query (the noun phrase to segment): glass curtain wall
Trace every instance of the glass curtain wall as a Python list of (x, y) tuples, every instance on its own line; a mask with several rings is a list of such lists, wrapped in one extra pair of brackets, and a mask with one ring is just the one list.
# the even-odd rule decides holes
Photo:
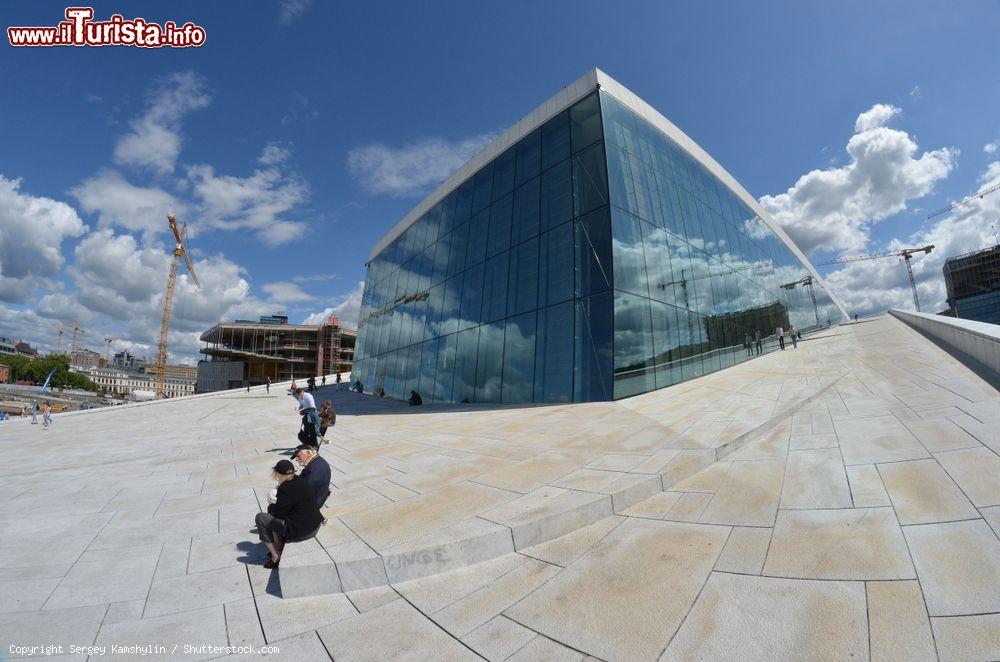
[(762, 352), (777, 349), (776, 328), (810, 331), (842, 317), (827, 293), (810, 279), (807, 269), (739, 197), (665, 134), (605, 92), (601, 93), (611, 204), (614, 307), (614, 398), (619, 398), (659, 388), (727, 367), (757, 355), (758, 334)]
[(362, 304), (355, 371), (369, 392), (380, 386), (391, 397), (405, 398), (414, 390), (427, 402), (540, 403), (611, 400), (663, 387), (732, 365), (756, 354), (756, 333), (760, 333), (762, 351), (774, 349), (776, 326), (806, 331), (839, 319), (839, 311), (791, 252), (738, 197), (664, 134), (604, 92), (594, 92), (532, 132), (457, 187), (370, 262)]
[(610, 215), (600, 99), (596, 91), (532, 132), (461, 184), (370, 262), (363, 296), (355, 372), (369, 391), (381, 386), (390, 397), (406, 398), (413, 389), (426, 401), (504, 403), (593, 401), (613, 398), (613, 311)]

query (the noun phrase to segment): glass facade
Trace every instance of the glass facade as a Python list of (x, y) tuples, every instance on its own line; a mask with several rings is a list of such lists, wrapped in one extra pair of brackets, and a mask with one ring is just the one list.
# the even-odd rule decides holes
[(772, 349), (776, 326), (807, 331), (842, 318), (839, 310), (793, 254), (739, 198), (666, 135), (605, 92), (597, 90), (543, 124), (454, 189), (369, 262), (360, 318), (355, 373), (369, 391), (381, 386), (389, 396), (405, 399), (414, 390), (427, 402), (542, 403), (611, 400), (659, 388), (727, 367), (756, 355), (754, 334), (760, 331), (763, 351)]

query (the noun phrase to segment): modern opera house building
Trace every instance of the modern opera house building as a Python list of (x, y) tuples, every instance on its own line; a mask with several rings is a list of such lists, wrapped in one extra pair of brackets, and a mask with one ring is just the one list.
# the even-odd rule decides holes
[(374, 247), (369, 260), (359, 324), (354, 374), (369, 392), (380, 385), (390, 397), (406, 398), (416, 390), (425, 402), (534, 403), (601, 401), (622, 398), (675, 384), (749, 359), (745, 343), (759, 332), (770, 349), (776, 327), (793, 325), (804, 333), (846, 319), (846, 313), (803, 254), (751, 196), (728, 172), (666, 118), (612, 78), (595, 69), (555, 95), (488, 145), (420, 203)]

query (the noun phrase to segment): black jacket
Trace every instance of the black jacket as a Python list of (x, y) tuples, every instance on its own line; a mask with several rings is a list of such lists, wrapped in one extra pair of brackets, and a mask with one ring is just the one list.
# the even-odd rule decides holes
[(307, 481), (300, 476), (296, 476), (291, 479), (279, 485), (277, 489), (277, 498), (275, 503), (268, 506), (268, 513), (285, 522), (285, 532), (288, 539), (294, 540), (310, 534), (322, 524), (323, 517), (316, 504), (315, 496)]
[(317, 508), (321, 508), (325, 503), (330, 494), (331, 469), (326, 460), (319, 456), (315, 456), (301, 472), (300, 477), (305, 479), (309, 484), (315, 497)]

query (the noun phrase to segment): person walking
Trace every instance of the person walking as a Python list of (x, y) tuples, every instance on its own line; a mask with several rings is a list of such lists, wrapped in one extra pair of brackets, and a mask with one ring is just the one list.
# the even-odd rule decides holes
[(246, 392), (249, 393), (250, 393), (250, 384), (248, 381), (246, 387)]
[(302, 418), (302, 427), (304, 431), (304, 437), (299, 437), (302, 442), (312, 446), (318, 448), (318, 440), (317, 436), (320, 428), (320, 421), (317, 412), (313, 396), (302, 388), (298, 388), (294, 393), (294, 397), (298, 400), (299, 404), (298, 412)]
[(51, 407), (50, 402), (46, 401), (43, 408), (43, 428), (47, 428), (52, 424), (51, 411)]
[(759, 328), (755, 332), (755, 344), (756, 354), (761, 356), (762, 352), (762, 333)]
[(778, 325), (775, 332), (779, 342), (780, 348), (783, 352), (785, 350), (785, 346), (784, 337), (785, 332), (782, 326)]
[(271, 385), (271, 378), (267, 376), (266, 381), (266, 393), (269, 394)]
[(745, 336), (744, 341), (744, 345), (746, 352), (748, 358), (752, 356), (753, 346), (753, 340), (748, 330)]
[(790, 334), (793, 346), (793, 349), (797, 349), (798, 333), (793, 324), (790, 324), (789, 329), (789, 334)]
[(336, 372), (335, 385), (335, 390), (337, 391), (341, 391), (342, 377), (340, 372)]
[(309, 393), (313, 393), (316, 386), (316, 382), (315, 377), (310, 376), (307, 380), (307, 384)]
[(37, 402), (33, 403), (31, 418), (31, 424), (38, 424), (38, 416), (39, 406)]
[(321, 377), (321, 386), (325, 386), (326, 384), (326, 377), (324, 373)]
[(264, 567), (268, 569), (277, 568), (286, 542), (306, 540), (316, 533), (322, 524), (324, 518), (316, 504), (316, 497), (307, 480), (300, 476), (296, 476), (294, 465), (287, 458), (278, 461), (272, 470), (272, 477), (278, 485), (275, 502), (269, 505), (266, 512), (259, 512), (255, 518), (258, 534), (270, 553)]
[(319, 416), (320, 422), (320, 443), (329, 443), (326, 437), (326, 433), (329, 428), (334, 426), (336, 422), (336, 415), (331, 400), (326, 400), (320, 408)]

